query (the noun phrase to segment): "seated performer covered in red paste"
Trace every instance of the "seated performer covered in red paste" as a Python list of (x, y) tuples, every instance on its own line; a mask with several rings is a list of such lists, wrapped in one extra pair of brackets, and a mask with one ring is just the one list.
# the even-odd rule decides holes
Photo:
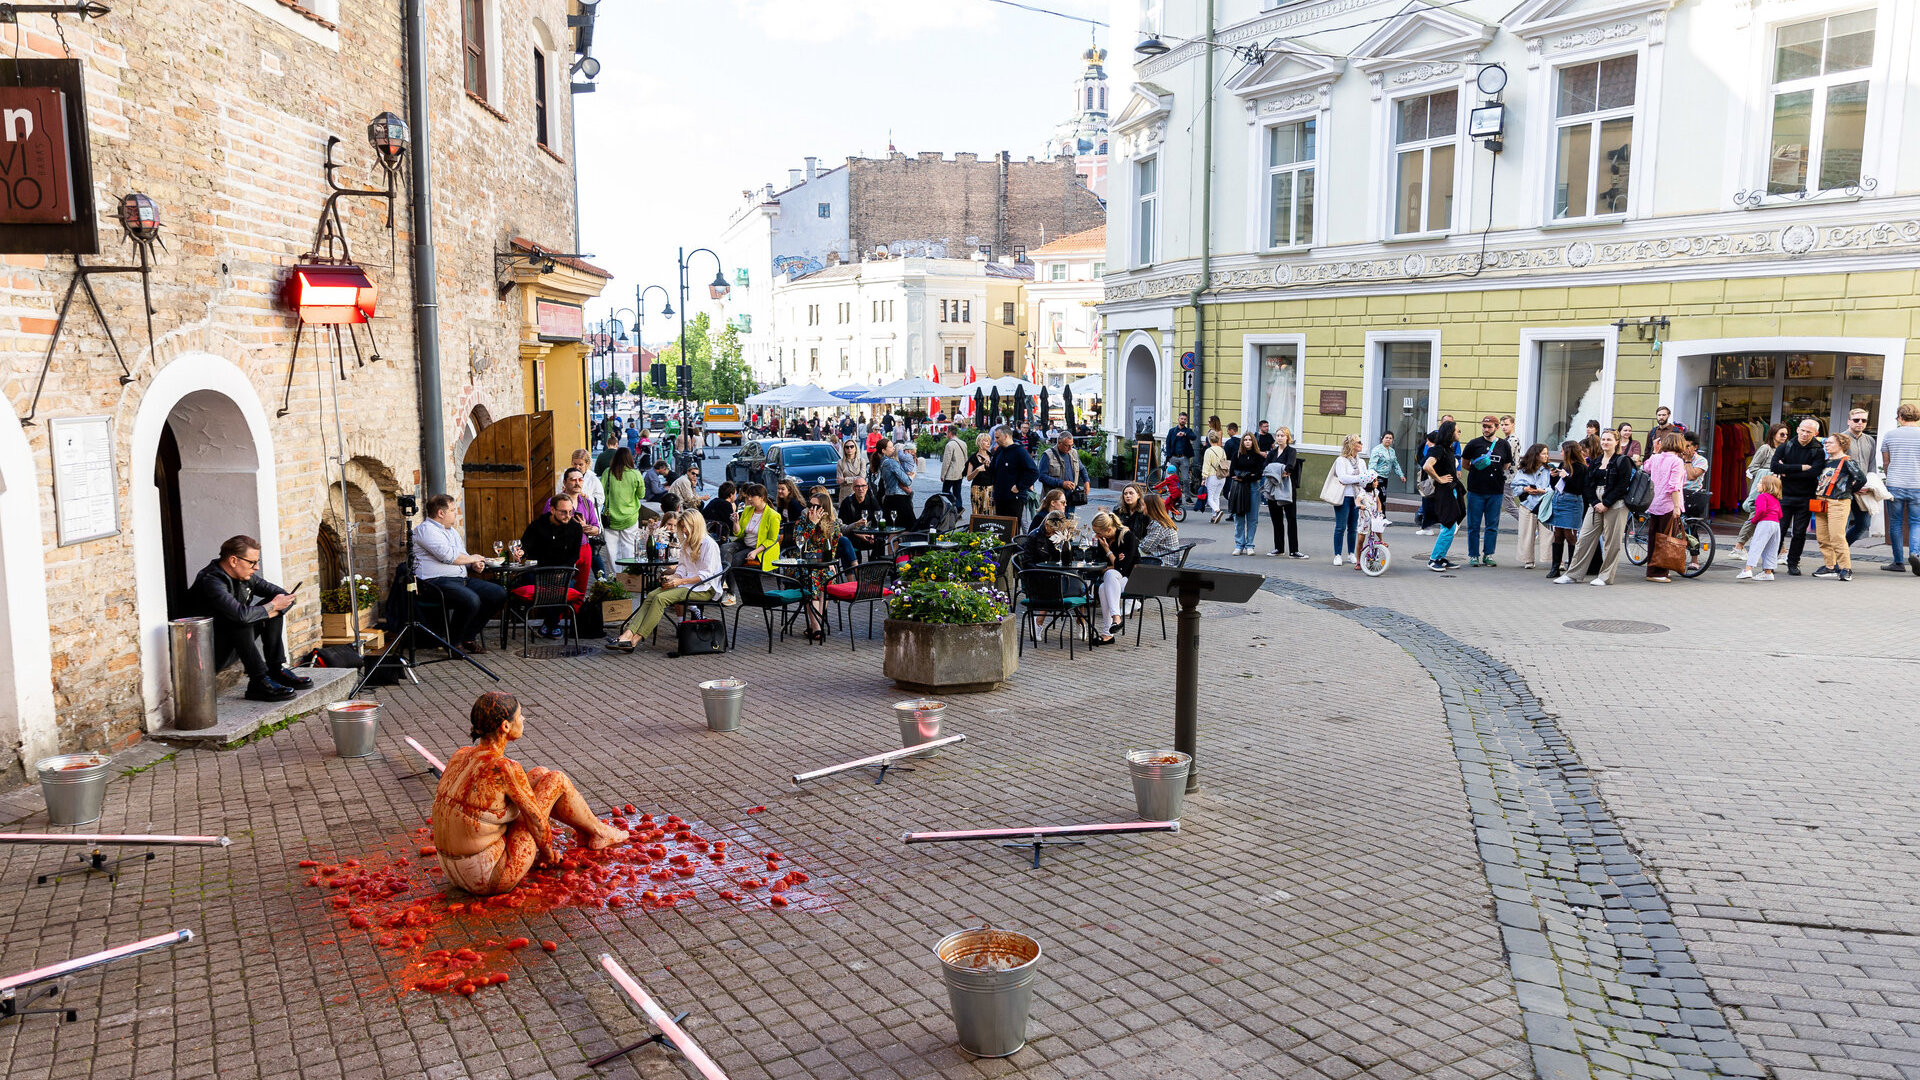
[(564, 773), (539, 767), (527, 770), (504, 754), (507, 744), (524, 734), (524, 717), (514, 695), (493, 690), (480, 696), (472, 706), (470, 736), (478, 744), (455, 751), (436, 789), (432, 817), (432, 837), (448, 882), (476, 895), (496, 895), (516, 888), (536, 862), (547, 865), (557, 861), (552, 835), (553, 821), (574, 828), (578, 844), (598, 851), (625, 842), (628, 834), (598, 819)]

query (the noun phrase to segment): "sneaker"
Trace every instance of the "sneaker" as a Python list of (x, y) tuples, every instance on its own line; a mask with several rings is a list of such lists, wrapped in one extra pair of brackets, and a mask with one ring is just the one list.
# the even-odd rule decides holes
[(1478, 556), (1471, 556), (1467, 565), (1470, 567), (1477, 567), (1481, 565), (1481, 558)]
[(1534, 563), (1529, 562), (1521, 564), (1521, 568), (1527, 570), (1533, 570), (1537, 568)]
[(1494, 558), (1490, 555), (1483, 557), (1481, 565), (1485, 567), (1495, 567), (1498, 565)]
[(1906, 564), (1898, 562), (1887, 564), (1882, 564), (1879, 569), (1886, 571), (1904, 573), (1908, 570)]
[(1733, 548), (1731, 552), (1732, 557), (1739, 558), (1744, 558), (1748, 551), (1744, 545), (1736, 544)]
[(1748, 580), (1754, 578), (1754, 570), (1750, 567), (1744, 567), (1736, 577), (1736, 580)]
[(1775, 576), (1773, 572), (1763, 570), (1755, 576), (1755, 580), (1760, 581), (1770, 581), (1774, 580)]
[(1554, 579), (1553, 583), (1565, 585), (1578, 583), (1570, 576), (1564, 574)]
[(1445, 573), (1449, 568), (1443, 561), (1430, 561), (1427, 568), (1431, 571), (1439, 573)]
[(1266, 554), (1270, 557), (1277, 557), (1281, 556), (1285, 553), (1278, 549), (1273, 549)]
[(1310, 558), (1308, 554), (1296, 551), (1289, 553), (1289, 557), (1294, 559), (1303, 560)]
[(1343, 565), (1343, 560), (1344, 556), (1342, 554), (1336, 553), (1333, 558), (1333, 565), (1337, 567), (1338, 566)]
[(297, 696), (297, 692), (292, 688), (278, 684), (268, 676), (249, 680), (244, 696), (246, 700), (261, 702), (288, 702)]
[(1835, 575), (1839, 581), (1851, 581), (1851, 570), (1847, 568), (1836, 569)]
[(1417, 530), (1416, 535), (1423, 536), (1430, 536), (1435, 535), (1433, 530), (1425, 528)]
[(1592, 586), (1597, 587), (1605, 587), (1611, 583), (1604, 579), (1596, 579), (1588, 584)]
[(1812, 577), (1818, 579), (1833, 578), (1836, 574), (1836, 569), (1824, 565), (1812, 572)]
[(1797, 565), (1789, 565), (1787, 568), (1787, 572), (1789, 576), (1802, 576), (1802, 572)]
[(1908, 563), (1915, 575), (1920, 575), (1920, 553), (1910, 553)]

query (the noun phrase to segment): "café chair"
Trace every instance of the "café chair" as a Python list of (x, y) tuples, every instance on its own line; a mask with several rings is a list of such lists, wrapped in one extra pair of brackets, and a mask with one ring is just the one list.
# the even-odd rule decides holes
[(768, 652), (773, 652), (774, 637), (773, 612), (781, 612), (780, 638), (785, 637), (795, 619), (803, 613), (804, 592), (799, 581), (789, 576), (762, 570), (750, 564), (731, 568), (728, 579), (729, 586), (738, 598), (730, 647), (736, 646), (740, 618), (745, 609), (752, 608), (762, 610), (768, 637)]
[(869, 612), (868, 636), (873, 638), (874, 606), (890, 598), (895, 592), (890, 586), (895, 570), (894, 564), (883, 561), (868, 561), (841, 572), (838, 580), (826, 584), (822, 590), (825, 598), (839, 607), (842, 622), (849, 630), (850, 652), (856, 649), (852, 618), (853, 608), (858, 605), (867, 605)]
[(571, 656), (578, 650), (578, 633), (575, 617), (577, 606), (584, 595), (573, 587), (577, 566), (536, 566), (518, 575), (519, 584), (509, 590), (509, 598), (501, 618), (501, 648), (508, 647), (511, 627), (517, 623), (522, 631), (521, 658), (530, 657), (531, 622), (538, 613), (551, 613), (563, 622), (565, 643), (562, 651)]
[[(1136, 621), (1136, 647), (1140, 646), (1141, 634), (1144, 623), (1144, 601), (1151, 599), (1157, 604), (1163, 639), (1167, 639), (1164, 609), (1164, 597), (1157, 595), (1144, 595), (1122, 591), (1123, 613), (1127, 603), (1133, 602), (1141, 604)], [(1197, 544), (1189, 543), (1177, 547), (1160, 556), (1142, 556), (1139, 561), (1145, 563), (1184, 567), (1190, 554)]]
[[(727, 582), (732, 568), (723, 561), (721, 571), (697, 582), (689, 588), (696, 591), (717, 585), (714, 598), (710, 600), (690, 599), (669, 606), (660, 624), (656, 625), (651, 641), (657, 644), (661, 625), (670, 622), (677, 628), (680, 619), (688, 617), (689, 608), (693, 618), (704, 618), (704, 605), (723, 605), (727, 595)], [(724, 606), (721, 618), (724, 624)], [(727, 646), (731, 650), (731, 641)]]
[[(1050, 569), (1019, 569), (1017, 575), (1021, 629), (1019, 652), (1023, 655), (1027, 631), (1032, 631), (1036, 643), (1044, 639), (1044, 633), (1063, 618), (1068, 620), (1068, 629), (1061, 634), (1069, 649), (1070, 659), (1074, 656), (1074, 623), (1085, 625), (1091, 642), (1093, 601), (1087, 581), (1075, 573)], [(1041, 619), (1045, 619), (1045, 631), (1041, 625)]]

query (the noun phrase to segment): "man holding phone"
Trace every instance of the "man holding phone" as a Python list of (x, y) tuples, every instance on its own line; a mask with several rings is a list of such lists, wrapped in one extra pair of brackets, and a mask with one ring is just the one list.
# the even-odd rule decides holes
[(269, 582), (259, 572), (261, 553), (257, 539), (241, 534), (222, 542), (218, 557), (199, 572), (189, 594), (198, 613), (214, 619), (215, 667), (222, 667), (237, 654), (248, 677), (247, 700), (277, 702), (291, 700), (298, 691), (312, 687), (312, 681), (287, 669), (284, 639), (284, 614), (294, 603), (294, 592)]

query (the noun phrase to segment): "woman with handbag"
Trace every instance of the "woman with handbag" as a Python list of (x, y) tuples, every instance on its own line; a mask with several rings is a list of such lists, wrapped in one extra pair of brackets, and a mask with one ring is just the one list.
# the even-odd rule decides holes
[[(1679, 522), (1684, 504), (1684, 488), (1687, 478), (1687, 468), (1681, 456), (1684, 438), (1676, 432), (1669, 432), (1660, 438), (1657, 449), (1644, 466), (1652, 486), (1653, 499), (1646, 512), (1649, 552), (1645, 577), (1649, 582), (1672, 583), (1671, 573), (1684, 571), (1686, 567), (1685, 540), (1679, 536)], [(1677, 538), (1679, 542), (1677, 565), (1674, 556), (1674, 543)]]
[(639, 642), (651, 636), (668, 607), (693, 601), (712, 601), (718, 597), (721, 588), (718, 578), (724, 569), (718, 545), (708, 534), (704, 517), (698, 510), (685, 510), (671, 516), (667, 522), (678, 539), (678, 561), (672, 572), (662, 578), (660, 587), (647, 594), (616, 640), (605, 645), (608, 650), (629, 653), (635, 650)]
[(1631, 513), (1624, 502), (1636, 471), (1632, 460), (1619, 451), (1618, 435), (1612, 431), (1602, 431), (1599, 437), (1601, 450), (1598, 457), (1589, 461), (1585, 476), (1585, 489), (1592, 501), (1586, 511), (1576, 544), (1555, 584), (1579, 584), (1578, 573), (1594, 559), (1605, 555), (1592, 582), (1596, 587), (1613, 584), (1622, 553), (1626, 522)]
[(1335, 458), (1320, 498), (1334, 506), (1334, 566), (1342, 565), (1344, 558), (1351, 562), (1357, 549), (1359, 522), (1357, 499), (1362, 489), (1372, 483), (1374, 475), (1361, 458), (1362, 442), (1358, 436), (1348, 435), (1342, 439), (1339, 456)]
[(1283, 425), (1275, 433), (1275, 441), (1263, 471), (1263, 494), (1272, 524), (1274, 547), (1269, 556), (1287, 555), (1298, 560), (1309, 558), (1301, 549), (1297, 518), (1297, 495), (1304, 464), (1293, 446), (1291, 430)]
[(1230, 458), (1221, 434), (1211, 431), (1207, 435), (1208, 444), (1203, 456), (1201, 471), (1208, 505), (1212, 513), (1211, 523), (1219, 523), (1226, 510), (1221, 495), (1230, 469)]
[(1432, 435), (1432, 446), (1421, 468), (1423, 478), (1431, 483), (1431, 507), (1427, 521), (1430, 526), (1437, 527), (1438, 535), (1429, 556), (1428, 567), (1431, 571), (1444, 573), (1453, 567), (1447, 556), (1457, 528), (1465, 515), (1458, 479), (1458, 458), (1453, 449), (1455, 441), (1455, 422), (1449, 419), (1444, 421)]
[[(1508, 491), (1518, 510), (1519, 555), (1522, 569), (1535, 569), (1537, 552), (1546, 536), (1551, 532), (1552, 504), (1559, 497), (1551, 491), (1551, 472), (1546, 443), (1534, 443), (1518, 460), (1518, 464), (1508, 483)], [(1544, 502), (1546, 518), (1539, 516)]]
[(1260, 501), (1257, 496), (1268, 457), (1260, 450), (1256, 436), (1249, 434), (1241, 437), (1230, 465), (1230, 490), (1226, 497), (1227, 506), (1233, 515), (1235, 526), (1235, 555), (1254, 555)]
[(1816, 536), (1824, 565), (1813, 572), (1812, 577), (1848, 581), (1851, 577), (1850, 547), (1846, 538), (1846, 528), (1856, 494), (1867, 485), (1864, 470), (1848, 456), (1852, 440), (1847, 433), (1835, 432), (1827, 436), (1824, 446), (1827, 458), (1809, 506), (1816, 523)]
[(1587, 483), (1587, 457), (1584, 443), (1569, 440), (1562, 445), (1562, 462), (1549, 470), (1549, 480), (1554, 494), (1550, 524), (1553, 531), (1550, 578), (1558, 578), (1569, 563), (1565, 561), (1575, 546), (1583, 519), (1590, 504)]

